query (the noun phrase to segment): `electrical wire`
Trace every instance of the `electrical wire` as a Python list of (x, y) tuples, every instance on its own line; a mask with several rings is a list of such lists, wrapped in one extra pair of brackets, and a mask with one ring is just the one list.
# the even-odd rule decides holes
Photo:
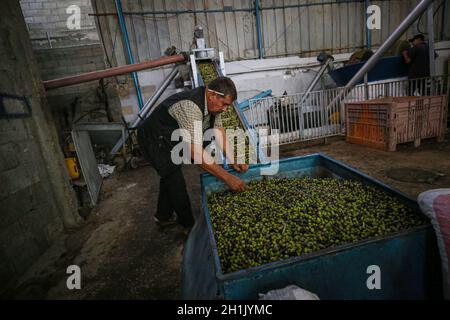
[(79, 121), (86, 116), (91, 114), (94, 113), (98, 113), (104, 115), (102, 116), (106, 116), (106, 111), (102, 108), (98, 107), (100, 108), (95, 108), (88, 111), (84, 113), (79, 117), (76, 120), (72, 121), (72, 124), (76, 124)]
[[(422, 13), (418, 19), (417, 26), (416, 25), (417, 32), (421, 34), (428, 35), (428, 32), (422, 32), (422, 29), (421, 31), (420, 26), (421, 20), (425, 13)], [(443, 0), (440, 5), (436, 8), (433, 14), (433, 18), (434, 18), (439, 10), (445, 2), (447, 0)]]
[[(146, 20), (150, 20), (157, 21), (167, 20), (175, 18), (177, 18), (177, 15), (174, 14), (174, 15), (163, 17), (155, 17), (155, 15), (165, 15), (161, 13), (157, 14), (152, 14), (148, 13), (150, 14), (146, 14), (132, 15), (135, 16), (140, 17)], [(150, 16), (153, 15), (154, 17)]]
[[(110, 54), (108, 54), (108, 51), (106, 47), (105, 40), (103, 34), (103, 30), (100, 21), (100, 16), (96, 16), (97, 20), (97, 24), (99, 29), (100, 34), (101, 44), (105, 53), (107, 63), (111, 69), (113, 66), (110, 57), (114, 57), (116, 42), (118, 30), (118, 26), (116, 26), (116, 29), (114, 35), (114, 39), (112, 45), (112, 50)], [(94, 12), (98, 12), (97, 2), (96, 1), (92, 1)], [(120, 83), (116, 75), (114, 77), (116, 84)]]
[[(239, 54), (235, 54), (237, 53), (233, 50), (223, 41), (217, 36), (217, 31), (216, 34), (217, 41), (222, 43), (229, 51), (229, 52), (233, 53), (233, 55), (239, 56)], [(213, 35), (213, 34), (209, 29), (207, 25), (200, 22), (199, 21), (199, 25), (203, 27), (208, 33), (209, 35)], [(177, 2), (186, 10), (188, 10), (181, 2)], [(216, 0), (214, 1), (217, 6), (220, 7), (220, 5)], [(196, 13), (192, 13), (195, 15), (196, 15)], [(222, 5), (223, 7), (223, 2)]]

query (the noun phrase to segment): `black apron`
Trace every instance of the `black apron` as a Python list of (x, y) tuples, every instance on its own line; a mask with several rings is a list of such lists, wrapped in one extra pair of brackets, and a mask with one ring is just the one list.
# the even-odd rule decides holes
[[(177, 121), (170, 115), (168, 111), (171, 106), (176, 103), (183, 100), (190, 100), (198, 107), (203, 115), (207, 106), (205, 104), (205, 87), (200, 87), (193, 90), (183, 92), (172, 95), (159, 104), (149, 118), (145, 119), (141, 125), (137, 128), (137, 136), (140, 148), (145, 158), (158, 172), (160, 176), (166, 175), (174, 170), (178, 169), (179, 165), (174, 164), (171, 159), (171, 151), (180, 141), (171, 141), (171, 136), (173, 131), (180, 128)], [(215, 117), (211, 113), (209, 127), (204, 130), (214, 127)]]

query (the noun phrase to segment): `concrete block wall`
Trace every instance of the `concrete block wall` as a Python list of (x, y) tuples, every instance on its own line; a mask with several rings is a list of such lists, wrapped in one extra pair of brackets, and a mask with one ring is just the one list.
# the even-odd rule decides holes
[(77, 47), (72, 47), (34, 50), (37, 61), (41, 71), (42, 80), (47, 80), (69, 75), (98, 70), (106, 68), (104, 61), (102, 47), (96, 44)]
[(26, 119), (0, 120), (0, 207), (2, 212), (0, 216), (0, 283), (6, 286), (24, 272), (43, 254), (57, 234), (63, 231), (63, 221), (57, 213), (57, 207), (52, 198), (52, 192), (41, 149), (33, 128), (33, 119)]
[[(57, 47), (91, 44), (92, 43), (98, 43), (99, 40), (95, 25), (94, 17), (89, 15), (92, 11), (90, 0), (21, 0), (20, 2), (32, 43), (34, 48), (45, 47), (50, 47), (47, 35), (50, 37), (51, 47)], [(73, 5), (80, 7), (80, 29), (76, 30), (70, 30), (67, 26), (67, 21), (74, 12), (67, 13), (67, 8)]]
[[(71, 122), (92, 110), (97, 109), (102, 111), (88, 114), (81, 121), (108, 121), (108, 116), (105, 111), (105, 103), (99, 96), (99, 80), (71, 86), (64, 87), (47, 91), (47, 97), (55, 118), (59, 132), (66, 131), (71, 129)], [(92, 45), (47, 49), (35, 49), (34, 52), (40, 69), (42, 80), (54, 79), (86, 72), (105, 69), (106, 67), (104, 60), (103, 49), (97, 43)], [(116, 78), (108, 78), (104, 80), (107, 93), (110, 117), (111, 121), (120, 121), (121, 117), (120, 105), (116, 91)]]
[[(93, 12), (90, 0), (21, 0), (20, 2), (41, 72), (44, 80), (52, 79), (106, 68), (104, 61), (105, 55), (99, 41), (95, 23), (95, 17), (87, 15)], [(97, 92), (98, 80), (89, 83), (48, 91), (48, 98), (56, 119), (58, 131), (62, 131), (67, 125), (67, 113), (70, 121), (76, 119), (90, 110), (101, 107)], [(111, 108), (110, 117), (115, 121), (121, 121), (122, 113), (128, 123), (136, 118), (139, 109), (135, 91), (130, 74), (118, 77), (106, 79)], [(171, 71), (159, 69), (153, 72), (139, 72), (139, 78), (143, 79), (142, 90), (145, 100), (149, 98), (164, 79), (165, 74)], [(68, 30), (66, 23), (70, 15), (65, 12), (70, 5), (78, 5), (81, 10), (81, 30)], [(100, 112), (86, 116), (83, 120), (103, 121)], [(123, 50), (120, 33), (118, 33), (116, 50)], [(73, 102), (77, 100), (75, 115), (71, 114)], [(46, 32), (50, 33), (51, 49), (46, 37)], [(167, 90), (172, 94), (176, 90)], [(109, 57), (114, 53), (108, 52)]]
[(52, 115), (46, 99), (24, 20), (19, 3), (15, 0), (2, 0), (0, 6), (0, 92), (25, 97), (31, 106), (31, 115), (23, 118), (10, 118), (0, 117), (0, 288), (0, 296), (13, 285), (37, 260), (64, 230), (78, 226), (81, 220), (77, 210), (76, 197), (70, 185), (70, 181), (59, 144)]
[[(89, 0), (22, 0), (20, 3), (41, 75), (43, 81), (102, 69), (106, 68), (103, 49), (99, 43), (94, 18), (87, 15), (93, 11)], [(71, 122), (94, 109), (105, 109), (107, 103), (99, 97), (98, 81), (93, 81), (86, 83), (47, 91), (47, 96), (55, 121), (61, 142), (71, 129)], [(108, 98), (109, 111), (90, 113), (81, 120), (85, 121), (120, 121), (121, 114), (114, 83), (115, 79), (105, 79)], [(67, 14), (66, 9), (74, 4), (80, 7), (81, 19), (81, 30), (68, 30), (66, 23), (71, 13)], [(52, 47), (50, 48), (47, 40), (41, 40), (46, 37), (45, 31), (50, 33)]]

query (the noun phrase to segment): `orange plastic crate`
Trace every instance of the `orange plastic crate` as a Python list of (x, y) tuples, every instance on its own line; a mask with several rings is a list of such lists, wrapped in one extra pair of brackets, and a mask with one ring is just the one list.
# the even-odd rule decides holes
[(437, 137), (439, 142), (444, 139), (446, 124), (445, 118), (446, 110), (446, 95), (440, 96), (424, 96), (392, 97), (380, 99), (346, 103), (346, 141), (384, 150), (395, 151), (397, 144), (409, 142), (414, 142), (415, 147), (419, 146), (422, 139)]

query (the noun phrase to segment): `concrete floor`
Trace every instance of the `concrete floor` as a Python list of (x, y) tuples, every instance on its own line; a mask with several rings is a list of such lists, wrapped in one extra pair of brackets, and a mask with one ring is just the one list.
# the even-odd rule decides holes
[[(175, 299), (180, 297), (180, 269), (184, 239), (181, 227), (172, 227), (161, 231), (155, 225), (152, 218), (156, 204), (158, 192), (158, 178), (152, 167), (143, 167), (132, 171), (117, 173), (104, 181), (100, 203), (90, 215), (82, 227), (67, 234), (25, 275), (21, 284), (9, 296), (16, 298), (78, 299)], [(319, 152), (323, 152), (392, 186), (415, 198), (419, 193), (429, 189), (450, 187), (450, 135), (447, 140), (439, 144), (433, 139), (423, 141), (419, 148), (415, 148), (410, 144), (400, 145), (397, 152), (387, 152), (350, 144), (339, 138), (330, 140), (327, 144), (283, 152), (283, 157), (288, 157)], [(385, 175), (389, 168), (405, 166), (433, 170), (446, 174), (433, 183), (408, 183), (394, 180)], [(198, 166), (186, 166), (184, 170), (195, 213), (199, 213), (200, 193), (199, 175), (202, 171)], [(66, 286), (66, 267), (72, 264), (81, 266), (82, 282), (82, 289), (70, 291)]]

